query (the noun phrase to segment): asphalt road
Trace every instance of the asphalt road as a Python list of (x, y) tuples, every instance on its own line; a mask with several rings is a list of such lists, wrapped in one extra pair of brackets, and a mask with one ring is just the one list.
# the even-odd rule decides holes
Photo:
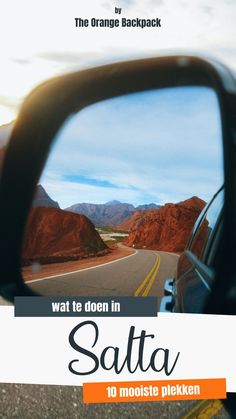
[(43, 295), (72, 296), (157, 296), (159, 302), (163, 294), (163, 285), (166, 278), (175, 275), (178, 255), (164, 252), (160, 252), (148, 250), (137, 250), (136, 253), (119, 260), (95, 267), (85, 269), (76, 272), (26, 282), (31, 288)]
[(205, 401), (201, 402), (193, 401), (150, 402), (140, 403), (129, 403), (95, 404), (86, 405), (82, 403), (82, 392), (81, 387), (61, 386), (31, 385), (13, 384), (0, 384), (0, 418), (3, 419), (65, 419), (148, 419), (200, 419), (204, 418), (208, 419), (212, 418), (217, 419), (229, 419), (230, 417), (222, 407), (219, 401)]

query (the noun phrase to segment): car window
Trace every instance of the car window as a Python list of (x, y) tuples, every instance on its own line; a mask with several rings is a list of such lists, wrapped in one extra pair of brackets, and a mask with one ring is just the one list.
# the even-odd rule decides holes
[(223, 206), (224, 198), (224, 191), (225, 190), (221, 189), (214, 198), (207, 209), (204, 216), (199, 224), (199, 218), (196, 223), (193, 231), (195, 231), (195, 235), (190, 246), (191, 252), (195, 254), (199, 259), (202, 259), (207, 242), (210, 240), (213, 233)]

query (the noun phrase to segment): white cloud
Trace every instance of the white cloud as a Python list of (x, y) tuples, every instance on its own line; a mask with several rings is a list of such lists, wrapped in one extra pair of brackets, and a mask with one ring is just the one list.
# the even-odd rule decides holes
[[(1, 70), (0, 89), (1, 95), (15, 98), (15, 113), (23, 97), (36, 85), (42, 81), (59, 73), (111, 61), (135, 57), (160, 54), (166, 51), (183, 51), (198, 52), (215, 57), (236, 69), (236, 50), (235, 46), (236, 30), (235, 20), (236, 12), (236, 2), (229, 0), (193, 0), (189, 1), (179, 0), (117, 0), (117, 6), (122, 7), (122, 17), (160, 17), (162, 21), (162, 29), (99, 29), (91, 28), (79, 29), (74, 27), (74, 17), (102, 17), (110, 19), (115, 17), (113, 0), (92, 0), (78, 2), (78, 0), (44, 0), (37, 2), (30, 0), (7, 0), (1, 9), (0, 24), (0, 39), (5, 41), (1, 43)], [(9, 110), (8, 105), (0, 102), (2, 106)]]
[(222, 167), (221, 130), (216, 99), (210, 89), (198, 88), (182, 88), (180, 89), (167, 89), (163, 91), (144, 93), (113, 99), (87, 108), (67, 121), (57, 136), (57, 140), (50, 156), (41, 181), (52, 197), (64, 207), (83, 201), (103, 203), (113, 199), (139, 204), (153, 201), (159, 203), (180, 201), (193, 195), (197, 195), (208, 200), (222, 183)]

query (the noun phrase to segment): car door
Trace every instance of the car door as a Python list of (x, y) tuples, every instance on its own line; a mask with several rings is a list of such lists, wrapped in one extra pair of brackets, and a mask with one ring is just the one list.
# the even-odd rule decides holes
[(212, 287), (214, 279), (215, 270), (217, 263), (217, 255), (221, 242), (222, 220), (222, 214), (224, 198), (224, 190), (222, 187), (215, 195), (207, 207), (203, 210), (195, 224), (192, 235), (186, 250), (180, 257), (177, 270), (177, 278), (175, 283), (174, 296), (175, 303), (173, 311), (178, 312), (185, 312), (198, 313), (202, 312), (207, 299)]

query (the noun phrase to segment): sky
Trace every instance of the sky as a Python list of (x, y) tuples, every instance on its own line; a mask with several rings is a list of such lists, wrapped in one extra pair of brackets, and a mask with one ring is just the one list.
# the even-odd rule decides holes
[[(0, 37), (1, 41), (0, 68), (0, 125), (16, 119), (22, 102), (31, 89), (50, 77), (64, 73), (112, 62), (136, 58), (179, 53), (199, 54), (219, 60), (226, 64), (234, 71), (236, 70), (236, 27), (235, 23), (236, 11), (236, 0), (88, 0), (84, 1), (72, 0), (8, 0), (2, 3), (0, 18)], [(89, 153), (86, 147), (83, 151), (88, 170), (92, 170), (90, 162), (94, 159), (94, 169), (89, 176), (85, 169), (77, 174), (80, 185), (84, 192), (79, 201), (93, 198), (97, 202), (108, 200), (108, 191), (115, 193), (114, 198), (140, 203), (151, 200), (156, 202), (173, 201), (185, 196), (186, 192), (178, 186), (174, 187), (177, 170), (185, 180), (191, 178), (190, 167), (179, 167), (176, 160), (171, 181), (165, 180), (165, 190), (168, 191), (168, 182), (172, 183), (172, 194), (160, 190), (156, 192), (151, 188), (150, 179), (158, 174), (152, 164), (147, 176), (145, 165), (143, 167), (143, 175), (137, 176), (135, 168), (132, 173), (129, 168), (135, 165), (132, 154), (127, 151), (125, 159), (118, 166), (117, 159), (105, 159), (103, 166), (107, 167), (106, 173), (101, 173), (96, 156), (87, 157)], [(116, 18), (115, 7), (122, 8), (120, 17), (133, 18), (161, 18), (161, 28), (136, 29), (124, 28), (105, 29), (97, 28), (76, 28), (74, 18)], [(205, 162), (204, 175), (199, 175), (199, 195), (207, 199), (219, 181), (218, 177), (213, 178), (212, 165), (214, 153), (219, 153), (217, 142), (216, 150), (207, 150)], [(64, 193), (64, 198), (60, 195), (61, 207), (66, 206), (70, 200), (68, 189)], [(107, 144), (100, 143), (100, 162), (107, 152)], [(75, 186), (74, 172), (67, 181), (71, 192)], [(174, 153), (168, 162), (174, 161)], [(205, 180), (205, 190), (201, 177)], [(89, 187), (91, 193), (85, 195)], [(145, 196), (142, 192), (146, 188), (147, 192)], [(51, 190), (48, 176), (47, 184)], [(141, 185), (138, 193), (137, 184)], [(143, 156), (149, 151), (145, 149)], [(167, 162), (162, 154), (163, 162)], [(116, 166), (116, 174), (112, 172)], [(107, 176), (110, 167), (110, 177)], [(188, 185), (186, 191), (191, 190)], [(148, 154), (147, 159), (151, 158)]]
[(104, 101), (88, 107), (68, 119), (59, 132), (41, 178), (40, 182), (52, 198), (58, 202), (63, 209), (80, 202), (103, 203), (115, 199), (135, 205), (152, 203), (161, 204), (168, 202), (178, 202), (196, 195), (208, 201), (222, 184), (223, 180), (220, 113), (216, 96), (212, 89), (204, 87), (180, 87), (176, 88), (168, 88), (132, 94)]
[[(96, 0), (79, 1), (75, 0), (8, 0), (2, 3), (0, 17), (0, 35), (1, 43), (0, 66), (1, 71), (0, 84), (0, 125), (6, 123), (15, 118), (23, 99), (31, 89), (41, 82), (55, 75), (105, 63), (134, 58), (180, 52), (197, 53), (213, 57), (229, 65), (232, 69), (236, 70), (236, 49), (235, 45), (236, 31), (235, 19), (236, 15), (236, 4), (235, 0)], [(122, 7), (121, 17), (161, 18), (162, 28), (143, 29), (117, 28), (113, 29), (89, 28), (76, 28), (74, 24), (74, 17), (91, 18), (116, 18), (114, 7)]]

